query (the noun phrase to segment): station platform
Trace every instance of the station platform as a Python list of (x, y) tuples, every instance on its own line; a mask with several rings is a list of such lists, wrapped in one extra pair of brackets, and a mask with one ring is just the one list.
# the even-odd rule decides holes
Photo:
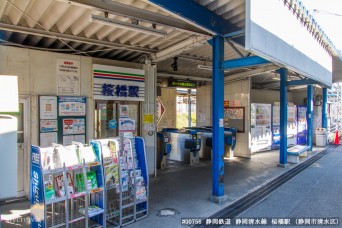
[[(177, 227), (181, 227), (181, 218), (192, 217), (197, 217), (204, 218), (210, 216), (250, 193), (281, 175), (294, 168), (300, 164), (290, 164), (285, 168), (277, 167), (279, 160), (279, 150), (264, 152), (252, 154), (252, 159), (240, 158), (236, 158), (225, 160), (225, 193), (228, 197), (228, 201), (220, 205), (208, 200), (211, 192), (211, 161), (202, 161), (196, 166), (173, 163), (171, 162), (167, 170), (160, 172), (156, 178), (150, 178), (149, 209), (149, 216), (126, 227)], [(1, 228), (18, 226), (25, 227), (29, 227), (29, 202), (26, 200), (1, 206), (1, 214), (2, 224)], [(301, 163), (324, 150), (324, 148), (315, 147), (313, 151), (309, 153), (308, 157), (301, 159)], [(8, 223), (6, 220), (19, 218), (17, 224)]]

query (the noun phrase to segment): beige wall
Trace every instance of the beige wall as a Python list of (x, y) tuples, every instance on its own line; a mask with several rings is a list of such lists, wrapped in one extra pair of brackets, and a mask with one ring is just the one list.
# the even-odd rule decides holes
[(197, 88), (196, 101), (197, 104), (196, 109), (196, 116), (197, 114), (196, 121), (196, 125), (199, 126), (211, 126), (212, 124), (211, 116), (212, 108), (211, 103), (212, 103), (211, 99), (212, 99), (211, 89), (212, 91), (211, 85), (209, 86), (204, 86)]
[[(29, 152), (31, 144), (38, 145), (38, 95), (57, 95), (56, 58), (76, 60), (80, 61), (80, 80), (80, 96), (87, 96), (87, 140), (94, 138), (94, 108), (92, 76), (92, 63), (140, 69), (145, 67), (141, 64), (116, 61), (99, 59), (74, 55), (70, 55), (44, 51), (40, 51), (13, 47), (0, 46), (0, 74), (10, 75), (14, 75), (18, 76), (19, 92), (20, 96), (29, 100), (30, 112), (28, 142), (26, 149)], [(148, 150), (148, 165), (150, 174), (154, 173), (154, 159), (155, 153), (154, 149), (155, 139), (155, 135), (149, 136), (143, 132), (143, 136), (145, 140)], [(147, 96), (151, 99), (150, 104), (153, 108), (155, 105), (154, 93)], [(25, 171), (29, 174), (29, 160), (27, 155)], [(144, 111), (148, 101), (144, 101), (143, 106)], [(152, 77), (155, 71), (151, 71), (148, 77)], [(146, 91), (155, 91), (151, 89)], [(151, 82), (155, 83), (155, 79)], [(28, 194), (28, 187), (26, 191)]]
[[(266, 90), (252, 89), (251, 92), (251, 103), (259, 103), (272, 104), (275, 102), (280, 102), (280, 91), (274, 90)], [(294, 97), (292, 92), (288, 92), (288, 101), (290, 102), (294, 102)]]
[(176, 92), (176, 88), (161, 88), (161, 94), (160, 98), (164, 106), (165, 110), (165, 112), (161, 120), (159, 121), (158, 126), (158, 130), (160, 130), (163, 128), (176, 128), (176, 98), (177, 94)]
[[(237, 133), (237, 144), (234, 152), (235, 156), (241, 157), (245, 157), (250, 158), (251, 154), (250, 149), (250, 141), (249, 137), (250, 123), (250, 79), (243, 81), (230, 84), (226, 84), (224, 87), (224, 100), (240, 100), (241, 106), (245, 107), (245, 133)], [(213, 125), (212, 124), (211, 120), (212, 118), (211, 112), (212, 106), (211, 107), (212, 91), (211, 85), (207, 85), (209, 86), (204, 86), (197, 89), (197, 105), (196, 109), (197, 119), (197, 126)]]

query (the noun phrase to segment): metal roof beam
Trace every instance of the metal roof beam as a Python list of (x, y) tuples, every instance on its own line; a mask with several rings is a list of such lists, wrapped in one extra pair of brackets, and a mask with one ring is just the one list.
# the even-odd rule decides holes
[(189, 39), (188, 39), (178, 43), (172, 46), (162, 50), (152, 55), (152, 60), (156, 62), (160, 62), (164, 60), (168, 59), (186, 52), (194, 48), (202, 45), (206, 43), (206, 38), (202, 37), (194, 37)]
[(65, 34), (61, 33), (52, 32), (39, 29), (25, 27), (23, 26), (11, 25), (4, 23), (0, 23), (0, 30), (2, 30), (20, 33), (34, 35), (42, 37), (45, 37), (57, 39), (58, 38), (62, 40), (69, 41), (80, 42), (86, 44), (95, 45), (117, 49), (128, 50), (138, 52), (147, 53), (151, 54), (156, 52), (156, 50), (146, 48), (138, 47), (110, 42), (106, 41), (104, 41), (88, 38)]
[(308, 85), (317, 84), (319, 83), (314, 80), (310, 79), (305, 79), (303, 80), (297, 80), (289, 81), (287, 82), (287, 86), (293, 86), (304, 85)]
[(101, 11), (106, 12), (125, 17), (133, 18), (142, 21), (148, 22), (154, 24), (158, 24), (162, 26), (170, 27), (176, 29), (202, 35), (208, 36), (209, 34), (202, 30), (179, 19), (152, 12), (147, 10), (142, 9), (131, 6), (114, 1), (102, 0), (58, 0), (64, 2), (86, 6)]
[(262, 65), (271, 63), (271, 62), (258, 56), (253, 56), (251, 57), (247, 57), (238, 59), (228, 60), (222, 62), (222, 68), (226, 70), (230, 69), (248, 67)]
[(187, 79), (191, 80), (202, 81), (211, 82), (212, 80), (212, 78), (208, 78), (195, 76), (179, 75), (166, 73), (157, 73), (157, 77), (162, 78), (168, 78), (183, 79)]
[(226, 20), (220, 16), (211, 11), (206, 7), (199, 4), (193, 0), (147, 0), (150, 2), (158, 6), (167, 10), (167, 11), (183, 18), (188, 22), (214, 35), (218, 35), (223, 36), (226, 34), (242, 30), (237, 27), (238, 26), (233, 25), (230, 21)]
[(261, 68), (260, 68), (244, 72), (233, 74), (234, 75), (225, 76), (225, 81), (235, 80), (238, 79), (251, 77), (257, 75), (264, 73), (270, 72), (276, 70), (280, 68), (277, 66), (266, 66)]

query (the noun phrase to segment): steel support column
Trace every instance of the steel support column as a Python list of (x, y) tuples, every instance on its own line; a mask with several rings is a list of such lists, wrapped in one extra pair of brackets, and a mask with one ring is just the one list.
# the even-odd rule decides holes
[(313, 85), (308, 85), (307, 88), (307, 145), (308, 145), (310, 149), (308, 150), (312, 151), (313, 139)]
[(287, 163), (287, 124), (288, 116), (287, 118), (288, 112), (288, 100), (287, 81), (288, 71), (286, 68), (282, 68), (279, 70), (280, 76), (280, 156), (279, 165), (284, 167)]
[(327, 113), (327, 88), (323, 88), (323, 95), (322, 112), (322, 127), (324, 128), (328, 128)]
[(212, 198), (219, 198), (224, 196), (224, 163), (223, 159), (224, 153), (224, 91), (224, 72), (222, 68), (222, 63), (224, 59), (224, 38), (220, 36), (213, 36), (213, 65), (212, 69), (213, 74), (212, 93), (212, 122), (213, 132), (212, 155)]

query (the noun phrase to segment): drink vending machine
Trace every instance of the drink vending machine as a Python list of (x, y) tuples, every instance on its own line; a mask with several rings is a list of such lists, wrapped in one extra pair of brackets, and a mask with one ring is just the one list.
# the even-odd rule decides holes
[(278, 105), (273, 105), (272, 110), (273, 110), (272, 115), (272, 149), (279, 149), (280, 145), (280, 106)]
[(297, 144), (302, 145), (306, 145), (307, 143), (307, 121), (306, 114), (307, 108), (304, 106), (298, 106), (297, 111), (297, 121), (298, 119), (297, 128)]
[(271, 104), (266, 104), (252, 103), (251, 106), (251, 134), (252, 140), (251, 149), (252, 153), (254, 152), (271, 150), (272, 141), (271, 122), (272, 118), (271, 112), (272, 114), (272, 108)]
[(297, 144), (297, 106), (295, 105), (289, 105), (288, 108), (288, 114), (287, 133), (287, 146), (293, 146)]

